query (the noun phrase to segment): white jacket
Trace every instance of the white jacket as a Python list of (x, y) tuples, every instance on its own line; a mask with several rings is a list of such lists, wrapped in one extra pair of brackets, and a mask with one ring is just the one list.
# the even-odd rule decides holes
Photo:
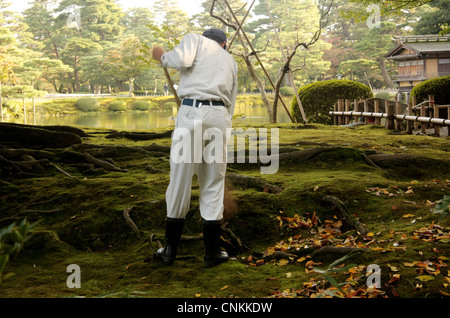
[(228, 109), (231, 117), (234, 113), (237, 91), (237, 74), (238, 70), (237, 65), (232, 56), (216, 42), (199, 34), (188, 33), (181, 41), (178, 46), (171, 51), (164, 53), (161, 59), (163, 67), (173, 68), (181, 72), (178, 94), (181, 99), (186, 98), (202, 100), (208, 100), (223, 101)]

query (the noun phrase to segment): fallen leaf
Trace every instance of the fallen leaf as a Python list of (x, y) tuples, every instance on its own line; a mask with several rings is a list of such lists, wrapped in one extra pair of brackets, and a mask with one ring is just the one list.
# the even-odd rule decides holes
[(415, 216), (412, 214), (406, 214), (401, 217), (405, 218), (412, 218)]
[(387, 284), (391, 284), (395, 282), (400, 279), (400, 276), (402, 275), (398, 274), (394, 274), (388, 282)]
[(304, 261), (305, 259), (306, 261), (306, 257), (302, 257), (296, 260), (298, 261), (295, 262), (299, 263)]
[(229, 286), (230, 285), (226, 285), (224, 286), (219, 290), (222, 291), (228, 288)]
[(283, 259), (282, 259), (276, 264), (279, 266), (284, 266), (288, 264), (289, 262), (289, 260)]
[(391, 271), (397, 272), (398, 270), (398, 268), (394, 266), (392, 266), (388, 264), (388, 268), (389, 267)]
[(411, 267), (413, 267), (419, 262), (415, 261), (411, 263), (405, 262), (403, 264), (404, 266)]
[(417, 276), (416, 279), (422, 282), (425, 282), (430, 281), (436, 279), (433, 276), (429, 275), (420, 275), (422, 276)]

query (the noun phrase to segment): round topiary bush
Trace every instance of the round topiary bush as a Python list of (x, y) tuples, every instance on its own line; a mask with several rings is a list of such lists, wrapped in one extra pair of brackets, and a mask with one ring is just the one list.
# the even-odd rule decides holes
[(99, 107), (99, 103), (97, 99), (93, 97), (83, 97), (79, 99), (78, 99), (76, 103), (76, 107), (81, 111), (86, 112), (90, 112), (97, 111)]
[(150, 103), (147, 101), (143, 101), (137, 100), (133, 102), (133, 108), (134, 110), (145, 111), (149, 110), (150, 106)]
[(429, 95), (434, 95), (435, 104), (446, 105), (450, 104), (450, 76), (441, 77), (427, 80), (415, 86), (411, 92), (411, 99), (414, 95), (416, 98), (416, 102), (420, 103), (429, 99)]
[[(373, 94), (370, 88), (363, 84), (354, 81), (346, 80), (330, 80), (326, 81), (316, 82), (302, 87), (298, 92), (308, 122), (328, 124), (332, 124), (333, 120), (329, 113), (333, 108), (338, 99), (365, 99), (372, 98)], [(292, 103), (292, 113), (294, 117), (299, 122), (303, 121), (296, 97), (294, 97)]]
[(280, 90), (280, 94), (283, 96), (292, 96), (296, 93), (295, 92), (293, 87), (285, 86), (286, 87), (281, 87)]
[(167, 102), (165, 103), (164, 104), (164, 108), (169, 109), (173, 109), (171, 108), (177, 107), (177, 106), (176, 102)]
[(115, 112), (126, 111), (127, 109), (127, 105), (125, 101), (114, 101), (109, 104), (109, 110)]

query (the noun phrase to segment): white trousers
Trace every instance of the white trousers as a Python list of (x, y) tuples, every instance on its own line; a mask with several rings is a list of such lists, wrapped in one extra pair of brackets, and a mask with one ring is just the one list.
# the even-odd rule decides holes
[(182, 105), (179, 110), (172, 139), (170, 167), (170, 182), (166, 192), (167, 217), (185, 219), (189, 209), (193, 174), (197, 173), (200, 193), (199, 203), (202, 218), (208, 221), (222, 220), (223, 216), (224, 204), (225, 178), (227, 162), (227, 146), (231, 125), (231, 117), (227, 108), (223, 106), (216, 106), (204, 105), (199, 108)]

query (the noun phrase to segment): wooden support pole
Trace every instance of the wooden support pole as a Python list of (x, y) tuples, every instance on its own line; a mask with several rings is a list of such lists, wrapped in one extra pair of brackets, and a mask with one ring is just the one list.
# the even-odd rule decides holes
[[(414, 106), (418, 103), (417, 102), (416, 96), (413, 96), (412, 99), (412, 106)], [(417, 132), (418, 128), (418, 122), (416, 121), (414, 121), (414, 130), (416, 130)]]
[[(334, 115), (333, 117), (333, 121), (334, 125), (337, 125), (338, 123), (337, 116)], [(334, 112), (335, 111), (338, 111), (338, 103), (336, 102), (333, 107)]]
[[(375, 99), (374, 102), (374, 111), (375, 113), (379, 113), (380, 111), (379, 103), (379, 99)], [(379, 118), (375, 118), (374, 124), (378, 126), (381, 125), (381, 119)]]
[(390, 130), (394, 130), (395, 128), (395, 122), (394, 118), (395, 114), (395, 108), (393, 104), (390, 104), (388, 100), (386, 100), (385, 103), (385, 107), (387, 115), (386, 122), (386, 129)]
[[(369, 111), (368, 108), (368, 101), (366, 98), (364, 101), (364, 112), (368, 112)], [(367, 125), (368, 123), (368, 117), (364, 117), (364, 124)]]
[[(402, 114), (401, 106), (401, 102), (396, 97), (395, 113), (398, 114)], [(395, 129), (398, 131), (402, 131), (402, 120), (396, 119), (395, 122)]]
[[(345, 101), (345, 110), (346, 112), (350, 111), (350, 102), (347, 98)], [(345, 125), (349, 124), (350, 119), (349, 116), (344, 116), (344, 121)]]
[[(426, 111), (425, 104), (422, 104), (420, 108), (420, 117), (426, 117)], [(426, 133), (426, 129), (427, 127), (426, 123), (421, 123), (421, 131), (422, 133)]]
[[(343, 111), (343, 107), (344, 101), (343, 99), (339, 99), (338, 102), (338, 111)], [(338, 125), (342, 125), (342, 122), (343, 116), (339, 116), (338, 119)]]
[[(439, 106), (435, 104), (434, 96), (433, 95), (429, 95), (429, 98), (430, 110), (432, 110), (433, 114), (433, 118), (439, 118)], [(433, 124), (433, 127), (435, 131), (434, 134), (436, 136), (440, 136), (440, 125), (436, 124)]]
[[(449, 121), (450, 119), (450, 106), (447, 106), (447, 115)], [(447, 126), (447, 135), (450, 136), (450, 126)]]
[[(408, 134), (412, 134), (413, 128), (413, 124), (412, 122), (408, 120), (407, 123), (407, 130)], [(409, 100), (408, 99), (407, 114), (408, 116), (412, 116), (412, 102)]]

